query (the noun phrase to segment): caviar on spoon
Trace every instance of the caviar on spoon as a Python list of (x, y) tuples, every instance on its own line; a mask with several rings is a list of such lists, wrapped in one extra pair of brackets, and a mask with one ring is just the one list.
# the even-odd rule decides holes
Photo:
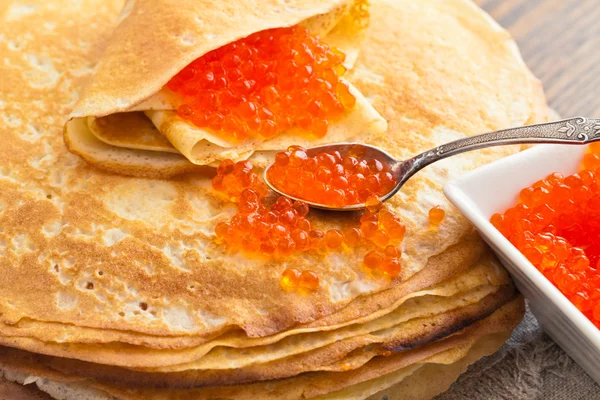
[(293, 145), (286, 151), (277, 154), (274, 162), (265, 170), (264, 179), (271, 189), (280, 194), (296, 200), (303, 200), (312, 207), (335, 211), (349, 211), (369, 208), (371, 202), (384, 202), (396, 194), (408, 180), (421, 169), (439, 160), (468, 151), (502, 145), (533, 143), (584, 144), (600, 140), (600, 119), (587, 119), (580, 116), (570, 119), (491, 132), (462, 139), (439, 146), (406, 160), (397, 160), (386, 152), (374, 146), (355, 143), (343, 143), (318, 146), (306, 149)]

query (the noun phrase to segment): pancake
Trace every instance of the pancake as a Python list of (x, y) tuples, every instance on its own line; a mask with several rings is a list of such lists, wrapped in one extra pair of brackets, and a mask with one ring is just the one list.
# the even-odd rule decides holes
[[(137, 370), (130, 370), (64, 359), (58, 359), (49, 363), (52, 368), (65, 373), (85, 376), (99, 381), (117, 384), (128, 387), (187, 388), (239, 384), (287, 378), (310, 372), (324, 371), (335, 372), (343, 372), (360, 368), (376, 357), (428, 345), (436, 340), (458, 332), (463, 328), (491, 314), (514, 297), (514, 290), (507, 287), (483, 298), (480, 302), (436, 315), (413, 319), (384, 330), (373, 332), (367, 335), (357, 335), (311, 351), (269, 362), (259, 362), (241, 367), (210, 369), (197, 369), (198, 365), (181, 366), (187, 368), (178, 372), (149, 372)], [(456, 320), (460, 320), (460, 325), (456, 325)]]
[(139, 112), (129, 112), (112, 114), (101, 118), (87, 118), (87, 129), (98, 139), (105, 143), (113, 146), (126, 148), (134, 146), (135, 149), (144, 150), (158, 151), (179, 154), (178, 150), (172, 145), (166, 137), (159, 132), (151, 121)]
[[(68, 113), (67, 102), (79, 88), (82, 78), (92, 73), (84, 68), (96, 61), (116, 22), (120, 3), (104, 3), (93, 17), (76, 8), (77, 18), (61, 15), (41, 4), (36, 12), (4, 23), (3, 31), (8, 40), (19, 40), (26, 27), (35, 27), (31, 34), (51, 40), (30, 42), (19, 52), (10, 52), (12, 62), (1, 67), (6, 81), (27, 88), (20, 99), (4, 103), (2, 113), (12, 123), (2, 128), (6, 143), (3, 150), (0, 200), (3, 249), (0, 283), (2, 323), (12, 325), (28, 320), (82, 327), (164, 337), (210, 337), (240, 328), (251, 337), (269, 336), (301, 324), (327, 326), (367, 317), (377, 306), (363, 307), (370, 299), (409, 280), (436, 255), (441, 254), (470, 234), (472, 228), (445, 200), (440, 191), (442, 183), (450, 177), (515, 150), (492, 150), (459, 157), (428, 168), (411, 180), (387, 207), (402, 217), (407, 226), (402, 273), (398, 280), (372, 279), (360, 267), (364, 249), (291, 257), (285, 260), (248, 259), (241, 254), (230, 253), (212, 241), (214, 225), (234, 212), (209, 189), (209, 176), (199, 173), (172, 181), (134, 179), (101, 172), (68, 153), (60, 139), (59, 126)], [(531, 117), (534, 100), (531, 79), (507, 35), (468, 2), (452, 1), (452, 7), (428, 1), (417, 3), (375, 3), (367, 43), (349, 77), (390, 122), (389, 132), (372, 140), (401, 158), (455, 137), (524, 123)], [(320, 275), (323, 289), (308, 297), (285, 292), (277, 284), (285, 265), (313, 269)], [(53, 68), (64, 72), (62, 85), (36, 86), (24, 80), (22, 73), (39, 67), (30, 65), (23, 54), (42, 54), (45, 50), (63, 58), (53, 57)], [(314, 212), (316, 226), (343, 227), (355, 223), (356, 215), (338, 216)], [(447, 209), (447, 218), (437, 232), (428, 229), (426, 210), (437, 204)], [(445, 262), (460, 264), (459, 258), (477, 260), (482, 244), (474, 240)], [(76, 20), (83, 46), (73, 50), (66, 21)], [(44, 22), (57, 21), (56, 36), (46, 36)], [(441, 45), (434, 39), (443, 36), (452, 46)], [(16, 93), (4, 90), (2, 98), (13, 99)], [(31, 96), (44, 104), (27, 102)], [(93, 2), (80, 7), (96, 9)], [(36, 132), (35, 141), (25, 140)], [(131, 94), (140, 95), (136, 85)], [(416, 75), (412, 64), (420, 66)]]
[[(308, 1), (291, 0), (284, 3), (273, 0), (262, 1), (253, 5), (242, 1), (231, 1), (224, 8), (221, 2), (212, 0), (179, 2), (167, 0), (161, 2), (139, 1), (127, 1), (118, 18), (118, 25), (107, 43), (101, 60), (88, 83), (84, 94), (71, 113), (71, 117), (102, 116), (125, 111), (139, 104), (161, 90), (172, 77), (191, 62), (210, 51), (259, 31), (279, 27), (292, 26), (313, 17), (338, 11), (350, 3), (344, 0)], [(143, 75), (143, 81), (138, 80)]]
[(38, 390), (36, 386), (31, 386), (33, 385), (26, 386), (16, 383), (10, 382), (0, 378), (0, 398), (4, 399), (27, 400), (51, 400), (52, 398), (47, 394)]
[[(75, 117), (88, 119), (88, 129), (98, 141), (95, 146), (82, 143), (81, 137), (90, 137), (85, 127), (75, 120), (66, 125), (65, 139), (70, 150), (100, 168), (129, 175), (160, 177), (176, 175), (185, 172), (175, 164), (179, 161), (172, 157), (156, 162), (157, 156), (147, 155), (147, 150), (179, 153), (192, 163), (198, 165), (214, 165), (225, 159), (245, 160), (256, 150), (283, 150), (293, 143), (307, 142), (306, 134), (298, 128), (293, 128), (268, 141), (258, 136), (239, 142), (208, 129), (198, 127), (178, 116), (175, 111), (184, 99), (164, 86), (168, 80), (192, 61), (210, 51), (253, 33), (269, 29), (299, 24), (308, 28), (310, 32), (323, 38), (326, 43), (348, 53), (344, 66), (351, 69), (358, 56), (358, 49), (368, 23), (367, 3), (362, 0), (331, 0), (326, 2), (301, 2), (282, 5), (268, 1), (256, 5), (257, 12), (250, 12), (245, 2), (230, 2), (225, 12), (220, 3), (208, 1), (201, 3), (191, 1), (185, 7), (179, 2), (164, 1), (160, 3), (139, 1), (130, 3), (122, 11), (119, 25), (110, 41), (88, 86), (71, 115)], [(326, 141), (350, 141), (362, 139), (365, 134), (384, 132), (386, 128), (386, 122), (351, 83), (347, 83), (356, 99), (356, 105), (341, 117), (331, 122)], [(150, 40), (153, 44), (146, 53), (135, 52), (136, 61), (130, 60), (130, 49), (145, 46)], [(157, 127), (151, 134), (141, 110)], [(201, 15), (212, 23), (199, 23), (195, 15)], [(94, 119), (102, 117), (102, 129), (97, 129)], [(121, 68), (130, 62), (145, 68)], [(125, 116), (122, 111), (136, 111), (136, 117)], [(176, 13), (181, 15), (169, 21), (163, 17)], [(133, 86), (138, 86), (139, 93), (134, 93)], [(122, 149), (108, 149), (104, 144)]]
[[(293, 375), (300, 368), (316, 368), (342, 358), (359, 347), (371, 345), (362, 355), (370, 354), (363, 362), (383, 351), (404, 349), (418, 346), (458, 330), (471, 323), (486, 316), (509, 298), (512, 292), (510, 281), (506, 275), (496, 277), (490, 276), (488, 267), (479, 266), (463, 276), (421, 293), (414, 294), (397, 309), (374, 321), (328, 332), (318, 332), (299, 334), (292, 336), (266, 338), (262, 340), (248, 340), (239, 335), (219, 338), (200, 348), (192, 348), (181, 351), (159, 351), (146, 348), (135, 349), (111, 344), (100, 346), (83, 345), (69, 346), (46, 342), (33, 350), (40, 353), (90, 360), (111, 365), (96, 372), (104, 378), (122, 375), (114, 365), (136, 367), (135, 362), (139, 363), (136, 369), (149, 372), (181, 372), (168, 375), (151, 376), (151, 380), (157, 385), (168, 385), (160, 382), (176, 382), (180, 385), (191, 382), (196, 385), (216, 379), (224, 379), (233, 374), (229, 381), (259, 375), (261, 379)], [(187, 356), (196, 362), (174, 365), (173, 361)], [(98, 350), (109, 353), (111, 348), (116, 352), (112, 358), (98, 357)], [(27, 348), (27, 340), (24, 345), (10, 338), (7, 344)], [(78, 370), (89, 370), (88, 363), (75, 364)], [(145, 379), (143, 375), (134, 378), (133, 385)], [(307, 359), (313, 359), (312, 363), (302, 362)], [(146, 368), (154, 364), (154, 368)]]
[[(451, 364), (465, 357), (470, 349), (482, 338), (487, 342), (493, 334), (495, 346), (489, 346), (496, 349), (507, 337), (506, 332), (511, 330), (519, 321), (524, 310), (523, 298), (517, 298), (496, 311), (489, 317), (465, 329), (461, 333), (426, 346), (385, 357), (379, 357), (353, 371), (304, 374), (297, 377), (265, 383), (257, 383), (246, 385), (202, 388), (184, 391), (175, 389), (134, 389), (105, 384), (79, 377), (62, 373), (48, 367), (48, 360), (43, 357), (3, 348), (0, 368), (8, 379), (21, 382), (28, 377), (28, 382), (35, 382), (41, 389), (54, 393), (62, 393), (53, 390), (71, 391), (71, 395), (64, 396), (66, 399), (79, 398), (90, 390), (96, 395), (108, 398), (112, 395), (120, 399), (171, 399), (182, 398), (205, 399), (217, 398), (224, 399), (248, 399), (258, 396), (262, 399), (339, 398), (347, 398), (348, 392), (359, 391), (355, 398), (361, 399), (395, 384), (416, 371), (419, 364), (432, 363)], [(409, 367), (415, 368), (407, 371), (402, 369)]]
[(472, 346), (467, 355), (463, 358), (450, 364), (437, 364), (431, 363), (424, 365), (409, 376), (409, 379), (405, 379), (371, 396), (366, 400), (428, 400), (447, 390), (467, 368), (471, 364), (484, 357), (492, 354), (500, 348), (509, 337), (506, 333), (495, 334), (489, 335), (479, 340)]
[[(442, 254), (433, 258), (426, 267), (412, 278), (393, 288), (372, 296), (364, 297), (355, 300), (355, 306), (345, 308), (321, 320), (298, 326), (293, 329), (281, 332), (270, 338), (256, 338), (251, 340), (242, 332), (231, 332), (228, 336), (238, 337), (234, 340), (238, 346), (242, 343), (264, 343), (286, 337), (292, 334), (311, 332), (321, 330), (333, 330), (354, 323), (363, 323), (384, 315), (402, 304), (406, 298), (414, 296), (431, 286), (437, 285), (445, 281), (444, 286), (465, 288), (464, 277), (468, 278), (468, 285), (488, 282), (494, 285), (500, 285), (505, 280), (494, 278), (507, 275), (504, 270), (495, 267), (487, 260), (481, 260), (482, 268), (475, 268), (472, 274), (465, 274), (484, 252), (481, 239), (476, 235), (471, 235), (468, 239), (452, 247)], [(176, 335), (160, 336), (106, 329), (99, 329), (34, 320), (24, 319), (13, 325), (0, 324), (2, 334), (8, 336), (32, 337), (47, 342), (53, 341), (81, 343), (102, 343), (119, 342), (155, 348), (187, 348), (208, 342), (213, 338), (203, 336), (197, 337)], [(356, 310), (361, 310), (365, 316), (360, 318)], [(491, 268), (495, 272), (491, 274), (484, 272)], [(120, 356), (124, 357), (121, 349)]]
[[(394, 280), (371, 275), (361, 265), (368, 246), (271, 258), (255, 257), (228, 250), (214, 241), (214, 225), (231, 217), (236, 210), (209, 187), (214, 169), (195, 165), (159, 139), (149, 120), (141, 119), (151, 133), (145, 149), (131, 149), (106, 142), (123, 139), (111, 130), (95, 134), (89, 129), (113, 118), (159, 90), (131, 83), (127, 102), (100, 96), (92, 103), (94, 83), (82, 97), (83, 81), (107, 74), (101, 50), (111, 43), (127, 43), (114, 38), (131, 27), (127, 17), (117, 26), (121, 1), (87, 0), (66, 8), (33, 0), (28, 8), (7, 3), (0, 30), (8, 59), (0, 68), (5, 85), (0, 84), (0, 115), (5, 143), (0, 164), (0, 344), (0, 369), (9, 381), (36, 383), (56, 399), (102, 398), (364, 398), (397, 384), (401, 386), (423, 371), (442, 371), (432, 364), (455, 366), (430, 388), (437, 392), (468, 363), (470, 350), (483, 338), (494, 335), (499, 346), (523, 315), (522, 299), (515, 297), (509, 279), (464, 218), (441, 195), (441, 185), (448, 179), (519, 149), (515, 147), (474, 152), (430, 167), (415, 176), (385, 208), (399, 215), (407, 226), (400, 276)], [(387, 132), (369, 134), (356, 139), (381, 146), (399, 158), (408, 157), (439, 143), (488, 130), (544, 121), (543, 96), (508, 35), (469, 1), (377, 1), (371, 7), (372, 21), (360, 53), (346, 78), (389, 123)], [(106, 114), (85, 111), (69, 123), (77, 129), (81, 154), (153, 179), (132, 178), (98, 170), (67, 150), (60, 134), (78, 97), (90, 108), (113, 106)], [(320, 289), (308, 295), (285, 291), (278, 285), (282, 271), (287, 267), (314, 270), (321, 279)], [(360, 216), (311, 211), (310, 218), (319, 229), (355, 226)], [(446, 210), (446, 218), (438, 230), (430, 229), (426, 212), (437, 204)], [(335, 13), (344, 2), (318, 2), (316, 15)], [(258, 167), (268, 161), (273, 149), (264, 149), (251, 155)], [(327, 17), (316, 25), (339, 27), (343, 19)], [(299, 2), (298, 20), (305, 20), (309, 2)], [(170, 72), (165, 70), (147, 80), (168, 80)], [(149, 109), (160, 107), (164, 100), (151, 98)]]
[[(94, 120), (89, 121), (83, 118), (69, 122), (69, 129), (65, 134), (65, 142), (72, 152), (92, 164), (98, 163), (102, 165), (103, 169), (110, 170), (117, 169), (124, 174), (141, 177), (166, 178), (186, 173), (201, 172), (202, 167), (190, 163), (186, 158), (179, 154), (175, 154), (170, 151), (159, 152), (139, 149), (133, 152), (129, 149), (111, 145), (97, 138), (90, 129), (90, 125), (98, 125)], [(105, 118), (111, 118), (109, 121), (119, 118), (123, 124), (119, 124), (117, 128), (106, 131), (95, 130), (101, 133), (106, 141), (111, 141), (115, 134), (121, 131), (127, 120), (134, 119), (143, 121), (135, 130), (133, 135), (136, 140), (145, 136), (147, 132), (143, 129), (152, 124), (142, 116), (134, 113), (126, 118), (120, 118), (121, 114), (112, 115)], [(161, 142), (159, 138), (155, 136), (149, 140), (160, 146)]]
[[(319, 348), (340, 340), (387, 328), (418, 315), (435, 315), (434, 309), (450, 310), (458, 304), (464, 306), (472, 302), (496, 291), (501, 287), (509, 285), (510, 281), (506, 272), (489, 258), (477, 263), (471, 268), (433, 287), (421, 291), (406, 290), (407, 294), (398, 298), (391, 306), (383, 308), (366, 319), (325, 327), (298, 327), (269, 337), (249, 339), (243, 332), (232, 332), (208, 341), (199, 338), (199, 343), (195, 343), (193, 338), (183, 341), (178, 338), (165, 338), (148, 336), (136, 346), (127, 345), (123, 333), (96, 330), (57, 326), (26, 320), (15, 327), (3, 326), (0, 332), (6, 337), (0, 339), (0, 343), (46, 354), (106, 364), (135, 368), (157, 369), (166, 372), (205, 367), (226, 366), (229, 361), (231, 367), (238, 367), (260, 361), (271, 360)], [(423, 310), (410, 306), (410, 301), (419, 303), (419, 298), (434, 296), (430, 309)], [(448, 321), (450, 326), (463, 326), (461, 318)], [(49, 333), (40, 339), (32, 339), (42, 330)]]

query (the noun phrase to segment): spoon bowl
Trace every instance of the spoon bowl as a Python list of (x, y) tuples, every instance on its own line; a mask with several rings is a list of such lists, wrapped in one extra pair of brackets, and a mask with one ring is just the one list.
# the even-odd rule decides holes
[[(547, 143), (581, 145), (586, 144), (600, 140), (600, 119), (590, 119), (582, 117), (577, 117), (548, 123), (524, 126), (486, 133), (457, 140), (431, 149), (406, 160), (397, 160), (383, 150), (374, 146), (356, 143), (341, 143), (316, 146), (305, 150), (309, 158), (324, 153), (338, 151), (343, 156), (351, 155), (366, 160), (376, 159), (388, 167), (396, 183), (395, 187), (378, 199), (383, 202), (395, 195), (407, 181), (416, 173), (423, 168), (439, 160), (469, 151), (490, 147), (504, 145)], [(269, 180), (268, 171), (275, 163), (271, 163), (264, 171), (264, 180), (271, 189), (277, 193), (295, 200), (303, 201), (311, 207), (325, 210), (338, 211), (354, 211), (366, 208), (365, 203), (342, 206), (338, 206), (316, 203), (284, 193)]]
[[(396, 159), (383, 150), (377, 147), (369, 145), (357, 143), (337, 143), (312, 147), (305, 150), (307, 156), (313, 157), (323, 153), (329, 153), (337, 151), (343, 156), (353, 156), (368, 160), (373, 159), (378, 160), (389, 168), (396, 182), (399, 182), (402, 174), (399, 168), (402, 165)], [(275, 163), (271, 163), (264, 171), (264, 180), (271, 189), (278, 194), (289, 198), (295, 200), (303, 201), (311, 207), (319, 209), (337, 211), (355, 211), (367, 208), (364, 203), (348, 205), (342, 207), (317, 203), (289, 195), (278, 188), (269, 180), (268, 171)], [(393, 196), (397, 191), (395, 186), (390, 192), (378, 198), (383, 202)]]

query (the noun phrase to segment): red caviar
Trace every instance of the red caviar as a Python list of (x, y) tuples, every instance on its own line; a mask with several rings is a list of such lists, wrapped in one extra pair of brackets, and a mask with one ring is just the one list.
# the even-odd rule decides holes
[(317, 275), (313, 272), (308, 270), (301, 273), (298, 285), (299, 289), (303, 290), (313, 291), (319, 288), (319, 279)]
[(582, 170), (578, 173), (565, 177), (558, 173), (552, 174), (520, 192), (520, 203), (501, 214), (494, 214), (491, 218), (491, 223), (505, 236), (580, 310), (600, 329), (600, 227), (600, 145), (592, 144), (584, 158)]
[(377, 160), (363, 158), (351, 149), (348, 153), (343, 155), (336, 151), (329, 153), (322, 153), (316, 156), (309, 157), (305, 149), (299, 146), (290, 146), (287, 151), (278, 153), (275, 158), (274, 164), (268, 171), (268, 176), (271, 183), (280, 190), (288, 195), (316, 203), (337, 206), (341, 206), (366, 203), (367, 208), (372, 211), (382, 206), (378, 198), (395, 188), (396, 182), (388, 166)]
[(440, 225), (445, 217), (445, 211), (439, 206), (435, 206), (429, 210), (429, 221), (431, 225), (436, 226)]
[(346, 56), (337, 49), (329, 47), (317, 37), (311, 35), (305, 27), (295, 26), (261, 31), (212, 51), (194, 61), (169, 81), (166, 87), (183, 96), (185, 102), (178, 108), (178, 115), (197, 126), (219, 132), (229, 139), (242, 140), (251, 137), (271, 138), (296, 125), (317, 137), (325, 137), (330, 122), (355, 106), (356, 98), (350, 93), (348, 85), (339, 79), (346, 71), (342, 64)]
[(292, 268), (287, 268), (282, 274), (281, 278), (280, 283), (283, 288), (287, 290), (292, 290), (297, 288), (299, 284), (301, 273), (298, 269)]
[[(397, 245), (403, 240), (406, 229), (398, 217), (386, 210), (378, 199), (372, 196), (367, 199), (368, 207), (360, 218), (360, 226), (347, 228), (343, 231), (332, 229), (325, 231), (314, 229), (307, 217), (310, 208), (304, 201), (293, 201), (281, 195), (269, 208), (266, 204), (267, 187), (258, 177), (249, 161), (234, 163), (230, 160), (226, 160), (218, 167), (216, 175), (212, 182), (214, 189), (227, 194), (230, 200), (238, 203), (238, 213), (228, 222), (220, 222), (215, 227), (215, 233), (218, 240), (226, 244), (228, 248), (254, 254), (286, 256), (298, 251), (333, 250), (343, 246), (356, 247), (364, 241), (368, 244), (376, 246), (379, 250), (369, 252), (365, 257), (365, 265), (372, 270), (377, 270), (391, 278), (398, 276), (401, 270), (400, 261), (401, 252)], [(297, 290), (302, 292), (318, 290), (319, 285), (319, 277), (311, 271), (301, 272), (295, 269), (287, 269), (283, 274), (280, 281), (281, 286), (287, 290)]]
[[(235, 163), (230, 160), (225, 160), (218, 166), (216, 175), (212, 181), (212, 186), (217, 190), (226, 193), (231, 201), (236, 203), (240, 202), (240, 196), (245, 189), (252, 189), (261, 199), (266, 193), (266, 186), (258, 177), (258, 175), (254, 172), (252, 163), (248, 161), (242, 161)], [(244, 202), (244, 207), (248, 204)]]
[(364, 256), (363, 263), (368, 269), (381, 272), (391, 278), (397, 277), (401, 271), (400, 256), (399, 249), (397, 254), (391, 254), (396, 252), (389, 251), (388, 247), (392, 248), (395, 246), (387, 246), (384, 252), (376, 250), (370, 251)]
[(241, 194), (237, 214), (228, 222), (220, 222), (215, 228), (215, 232), (218, 238), (225, 242), (229, 248), (240, 249), (250, 253), (255, 253), (289, 255), (296, 251), (304, 251), (310, 249), (310, 241), (311, 223), (303, 213), (305, 209), (302, 202), (293, 202), (287, 198), (281, 197), (269, 208), (264, 206), (262, 199), (257, 192), (252, 189), (245, 189)]
[(280, 284), (284, 289), (289, 291), (294, 290), (301, 291), (299, 292), (313, 291), (317, 290), (320, 284), (318, 276), (311, 270), (301, 271), (295, 268), (288, 268), (283, 272), (280, 280)]

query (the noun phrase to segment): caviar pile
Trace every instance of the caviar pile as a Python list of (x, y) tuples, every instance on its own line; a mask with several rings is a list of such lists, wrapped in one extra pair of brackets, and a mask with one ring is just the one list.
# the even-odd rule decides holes
[(583, 169), (578, 173), (565, 177), (558, 173), (553, 174), (520, 192), (520, 203), (501, 214), (492, 215), (491, 223), (505, 236), (580, 310), (600, 329), (600, 145), (591, 145), (590, 150), (584, 158)]
[(342, 155), (337, 151), (309, 157), (304, 148), (297, 146), (291, 146), (288, 150), (277, 154), (273, 165), (268, 171), (268, 177), (270, 182), (281, 191), (294, 197), (321, 204), (336, 206), (363, 204), (371, 197), (380, 197), (395, 188), (396, 182), (388, 166), (375, 159), (366, 159), (362, 158), (361, 148), (350, 149), (347, 155)]
[(308, 205), (300, 201), (293, 202), (287, 198), (282, 196), (269, 208), (263, 204), (263, 197), (259, 191), (247, 187), (234, 190), (242, 190), (238, 201), (238, 213), (228, 222), (222, 222), (216, 225), (215, 230), (217, 237), (224, 241), (229, 248), (240, 249), (250, 253), (255, 253), (288, 255), (296, 251), (302, 251), (318, 245), (310, 239), (314, 236), (320, 236), (324, 239), (318, 243), (326, 245), (325, 238), (326, 234), (311, 229), (311, 223), (305, 218), (309, 211)]
[[(382, 204), (374, 195), (366, 199), (367, 208), (361, 217), (359, 226), (346, 228), (343, 232), (334, 228), (326, 231), (315, 229), (307, 218), (309, 207), (304, 201), (293, 201), (286, 197), (280, 195), (272, 205), (266, 206), (267, 187), (259, 178), (249, 161), (234, 162), (226, 159), (218, 168), (216, 176), (212, 180), (213, 188), (227, 195), (230, 201), (238, 203), (238, 211), (229, 222), (221, 222), (216, 225), (215, 232), (218, 240), (226, 244), (228, 248), (254, 254), (288, 256), (295, 252), (332, 250), (346, 247), (351, 248), (365, 243), (377, 249), (368, 253), (364, 258), (365, 267), (372, 272), (381, 273), (391, 278), (398, 276), (401, 270), (400, 259), (401, 253), (398, 246), (403, 240), (406, 229), (398, 217), (382, 207)], [(319, 277), (311, 271), (300, 271), (294, 268), (285, 270), (280, 282), (283, 289), (303, 292), (317, 290), (319, 286)]]
[(305, 27), (293, 27), (272, 29), (259, 32), (210, 52), (191, 63), (168, 82), (167, 87), (184, 97), (184, 103), (178, 109), (178, 115), (197, 126), (219, 132), (229, 139), (240, 141), (252, 137), (270, 138), (296, 125), (317, 137), (325, 137), (330, 122), (355, 105), (356, 99), (350, 92), (347, 84), (339, 81), (345, 70), (342, 64), (346, 56), (342, 52), (331, 48), (309, 33)]
[(389, 276), (394, 277), (398, 276), (401, 270), (400, 259), (401, 251), (395, 246), (389, 245), (382, 251), (378, 251), (374, 250), (367, 253), (364, 258), (364, 265), (369, 269), (375, 271), (379, 271)]
[[(214, 229), (218, 239), (224, 242), (228, 248), (256, 254), (271, 255), (275, 254), (285, 256), (297, 251), (332, 249), (342, 246), (344, 242), (344, 234), (336, 229), (325, 231), (312, 228), (312, 224), (306, 217), (309, 211), (308, 205), (301, 201), (293, 201), (280, 195), (271, 207), (265, 207), (266, 186), (258, 177), (249, 161), (241, 161), (237, 163), (227, 160), (218, 167), (216, 175), (212, 182), (213, 188), (226, 194), (231, 201), (238, 203), (238, 213), (228, 222), (219, 222)], [(301, 291), (318, 289), (318, 278), (313, 272), (290, 270), (283, 275), (281, 284), (287, 289), (297, 289)], [(350, 230), (346, 240), (346, 245), (356, 245), (360, 239), (358, 230)]]

